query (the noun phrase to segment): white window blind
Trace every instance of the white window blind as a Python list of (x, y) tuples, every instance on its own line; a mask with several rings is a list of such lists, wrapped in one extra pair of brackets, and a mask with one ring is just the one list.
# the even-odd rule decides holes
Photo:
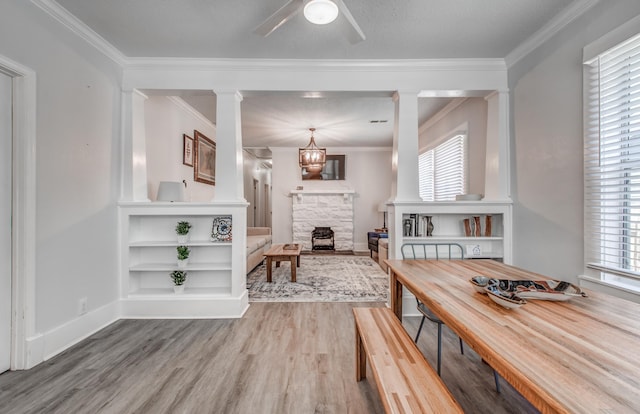
[(585, 92), (586, 103), (584, 169), (585, 203), (585, 256), (587, 267), (608, 273), (601, 276), (605, 279), (609, 278), (634, 280), (640, 278), (640, 35), (604, 52), (588, 63), (588, 80)]
[(443, 143), (432, 149), (424, 152), (419, 156), (419, 185), (420, 197), (425, 201), (440, 201), (455, 200), (455, 196), (459, 194), (464, 194), (466, 189), (466, 135), (456, 135)]

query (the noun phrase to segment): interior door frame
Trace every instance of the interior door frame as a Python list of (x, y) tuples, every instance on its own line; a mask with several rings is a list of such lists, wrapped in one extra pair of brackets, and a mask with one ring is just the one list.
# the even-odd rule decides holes
[(12, 78), (13, 99), (12, 178), (12, 267), (11, 283), (12, 287), (11, 299), (12, 303), (11, 316), (12, 323), (11, 334), (11, 370), (30, 368), (43, 360), (43, 353), (41, 343), (36, 333), (35, 318), (35, 255), (36, 185), (36, 73), (31, 69), (0, 54), (0, 71)]

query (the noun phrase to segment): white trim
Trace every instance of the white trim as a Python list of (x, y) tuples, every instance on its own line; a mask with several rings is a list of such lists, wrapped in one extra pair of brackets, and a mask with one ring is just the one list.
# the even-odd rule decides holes
[(504, 59), (496, 58), (463, 58), (441, 59), (351, 59), (347, 60), (329, 59), (261, 59), (239, 58), (235, 59), (213, 58), (127, 58), (124, 70), (151, 70), (155, 69), (174, 70), (199, 70), (208, 71), (212, 70), (229, 71), (257, 71), (264, 72), (273, 71), (280, 72), (287, 69), (325, 72), (329, 69), (335, 71), (369, 71), (373, 72), (382, 71), (444, 71), (461, 70), (486, 71), (507, 70)]
[(0, 67), (13, 78), (13, 185), (12, 228), (13, 226), (12, 255), (12, 320), (11, 369), (24, 369), (30, 367), (29, 347), (27, 338), (35, 336), (35, 268), (36, 256), (35, 252), (36, 195), (36, 73), (29, 68), (0, 55)]
[(65, 323), (43, 334), (41, 338), (42, 344), (43, 360), (48, 360), (79, 342), (90, 336), (121, 318), (120, 311), (119, 301), (114, 301), (110, 303)]
[(636, 291), (590, 276), (586, 275), (579, 275), (577, 276), (580, 286), (610, 295), (635, 302), (640, 304), (640, 293)]
[(583, 62), (588, 65), (592, 64), (592, 60), (604, 52), (636, 35), (640, 32), (640, 16), (636, 16), (613, 30), (587, 45), (583, 49)]
[(32, 3), (41, 9), (46, 13), (62, 24), (106, 56), (121, 66), (125, 64), (127, 60), (126, 56), (110, 43), (80, 20), (73, 15), (53, 0), (31, 0)]
[(576, 19), (600, 2), (600, 0), (576, 0), (555, 16), (546, 24), (526, 40), (513, 49), (504, 59), (508, 68), (510, 68), (522, 59), (528, 55)]
[[(431, 141), (426, 145), (422, 147), (419, 147), (419, 155), (426, 151), (433, 149), (446, 141), (459, 135), (464, 135), (468, 137), (469, 123), (466, 121), (461, 124), (455, 128), (443, 134), (434, 140)], [(468, 151), (468, 143), (466, 143), (467, 149)]]
[(457, 98), (453, 100), (433, 116), (423, 123), (419, 128), (419, 134), (424, 133), (427, 129), (431, 127), (444, 118), (451, 112), (457, 108), (470, 98)]
[(213, 129), (217, 126), (208, 119), (198, 111), (181, 98), (177, 96), (166, 96), (166, 100), (167, 99), (174, 104), (177, 108), (181, 110), (187, 114), (195, 118), (199, 121), (207, 125)]

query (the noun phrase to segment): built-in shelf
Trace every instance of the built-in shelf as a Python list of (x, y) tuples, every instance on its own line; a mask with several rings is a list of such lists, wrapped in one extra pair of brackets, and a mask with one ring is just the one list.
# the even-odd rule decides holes
[(137, 298), (173, 300), (183, 300), (193, 298), (217, 298), (228, 297), (230, 294), (230, 289), (226, 288), (185, 288), (182, 294), (175, 294), (172, 288), (143, 288), (132, 292), (128, 295), (133, 298)]
[[(413, 202), (389, 204), (390, 237), (395, 253), (395, 257), (399, 257), (400, 247), (405, 243), (452, 242), (462, 245), (465, 253), (465, 258), (476, 259), (481, 258), (498, 259), (507, 263), (511, 263), (512, 241), (512, 232), (511, 203), (494, 201), (430, 202)], [(480, 217), (480, 236), (466, 236), (464, 221), (468, 218), (473, 228), (475, 215)], [(434, 227), (432, 236), (426, 237), (426, 216), (430, 216)], [(405, 236), (406, 229), (404, 225), (407, 219), (418, 225), (411, 225), (411, 232), (419, 236)], [(486, 216), (491, 216), (491, 236), (484, 236), (487, 224)], [(474, 250), (480, 252), (474, 254)]]
[[(246, 235), (241, 234), (230, 241), (211, 241), (214, 225), (222, 216), (231, 218), (233, 224), (239, 223), (238, 228), (244, 229), (246, 225), (246, 203), (120, 203), (122, 273), (121, 294), (124, 312), (139, 317), (240, 317), (248, 306), (245, 263)], [(184, 293), (175, 293), (170, 275), (175, 270), (187, 271)], [(190, 239), (184, 243), (178, 243), (175, 227), (179, 221), (189, 221), (192, 225), (189, 233)], [(190, 253), (188, 264), (183, 268), (178, 267), (176, 246), (189, 245)]]

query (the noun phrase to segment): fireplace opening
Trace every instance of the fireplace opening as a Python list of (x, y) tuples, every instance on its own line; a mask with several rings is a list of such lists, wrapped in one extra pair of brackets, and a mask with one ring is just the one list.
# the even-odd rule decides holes
[(333, 230), (329, 227), (315, 227), (312, 233), (312, 250), (334, 250), (334, 234)]

